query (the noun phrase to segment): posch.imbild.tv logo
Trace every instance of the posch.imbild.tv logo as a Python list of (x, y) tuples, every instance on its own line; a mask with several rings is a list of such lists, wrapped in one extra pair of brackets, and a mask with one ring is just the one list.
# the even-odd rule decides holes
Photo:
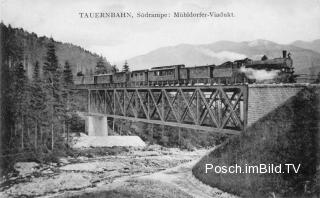
[(237, 174), (241, 173), (248, 174), (270, 174), (277, 173), (275, 174), (294, 173), (298, 173), (300, 169), (301, 165), (302, 164), (276, 164), (278, 165), (272, 164), (266, 164), (250, 165), (246, 164), (241, 166), (237, 164), (228, 166), (222, 166), (210, 164), (205, 164), (205, 173), (213, 172), (219, 174), (224, 174), (228, 173), (233, 174)]

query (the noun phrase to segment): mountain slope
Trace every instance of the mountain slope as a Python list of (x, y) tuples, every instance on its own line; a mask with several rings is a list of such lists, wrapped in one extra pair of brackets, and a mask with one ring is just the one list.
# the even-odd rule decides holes
[(296, 41), (291, 44), (292, 45), (303, 48), (312, 50), (316, 52), (320, 53), (320, 39), (319, 39), (312, 41), (308, 42), (299, 40), (300, 41)]
[(218, 65), (226, 61), (231, 61), (248, 57), (252, 59), (258, 59), (265, 55), (271, 58), (282, 57), (282, 50), (286, 50), (290, 52), (294, 62), (296, 73), (310, 73), (309, 68), (313, 66), (319, 68), (318, 73), (320, 70), (320, 53), (292, 45), (283, 45), (273, 42), (265, 40), (254, 40), (256, 41), (237, 42), (225, 41), (221, 41), (209, 44), (201, 45), (193, 45), (185, 44), (174, 46), (160, 48), (143, 55), (128, 59), (128, 63), (135, 69), (139, 69), (150, 68), (156, 66), (176, 64), (184, 64), (187, 66), (214, 64)]
[[(21, 28), (13, 28), (9, 25), (8, 27), (1, 23), (1, 27), (2, 31), (6, 31), (11, 41), (17, 43), (23, 51), (23, 55), (22, 60), (28, 76), (31, 77), (33, 72), (33, 67), (38, 60), (41, 69), (45, 60), (46, 51), (47, 51), (46, 47), (50, 40), (47, 36), (38, 37), (35, 33), (30, 33), (26, 31)], [(55, 41), (56, 53), (59, 62), (60, 68), (63, 68), (66, 60), (70, 63), (72, 71), (74, 75), (78, 72), (81, 71), (86, 74), (94, 72), (96, 64), (99, 58), (97, 54), (92, 53), (78, 46), (68, 43), (64, 43)], [(107, 66), (111, 67), (107, 60), (105, 60)]]

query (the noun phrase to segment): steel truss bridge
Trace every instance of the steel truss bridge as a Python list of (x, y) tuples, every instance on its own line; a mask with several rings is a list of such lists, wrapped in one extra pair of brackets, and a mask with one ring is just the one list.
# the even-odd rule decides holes
[(248, 96), (248, 89), (247, 85), (213, 85), (209, 86), (174, 86), (152, 87), (143, 86), (139, 87), (121, 87), (117, 88), (107, 87), (95, 87), (91, 86), (87, 88), (88, 92), (88, 115), (94, 115), (111, 117), (117, 119), (121, 119), (177, 127), (189, 128), (197, 130), (202, 130), (230, 134), (240, 134), (246, 128), (247, 120)]

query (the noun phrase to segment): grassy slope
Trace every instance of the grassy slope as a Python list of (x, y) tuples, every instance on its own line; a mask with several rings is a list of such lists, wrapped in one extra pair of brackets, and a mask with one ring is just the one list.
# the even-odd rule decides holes
[[(299, 197), (307, 181), (311, 181), (312, 185), (307, 186), (309, 190), (314, 192), (319, 190), (315, 184), (316, 176), (316, 164), (319, 164), (319, 109), (319, 89), (310, 88), (310, 89), (301, 91), (298, 95), (292, 98), (283, 105), (260, 120), (248, 129), (246, 133), (229, 139), (227, 143), (211, 153), (210, 155), (204, 158), (193, 168), (193, 172), (196, 177), (205, 183), (219, 188), (228, 192), (234, 193), (246, 197), (264, 197), (273, 192), (277, 195), (290, 197), (294, 194)], [(210, 163), (216, 165), (232, 165), (236, 164), (244, 166), (245, 164), (256, 165), (263, 163), (268, 164), (283, 164), (288, 163), (301, 164), (301, 169), (298, 174), (215, 174), (212, 172), (205, 174), (205, 163)], [(317, 183), (319, 184), (319, 178)]]

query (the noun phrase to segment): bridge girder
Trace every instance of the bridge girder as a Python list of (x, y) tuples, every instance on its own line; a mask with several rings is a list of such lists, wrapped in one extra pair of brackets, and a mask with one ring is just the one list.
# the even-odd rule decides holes
[(148, 87), (88, 89), (88, 114), (97, 115), (104, 115), (115, 118), (134, 121), (138, 121), (157, 124), (201, 130), (223, 133), (234, 134), (238, 134), (245, 129), (247, 121), (248, 87), (245, 85), (237, 85), (233, 86), (219, 86), (167, 87)]

